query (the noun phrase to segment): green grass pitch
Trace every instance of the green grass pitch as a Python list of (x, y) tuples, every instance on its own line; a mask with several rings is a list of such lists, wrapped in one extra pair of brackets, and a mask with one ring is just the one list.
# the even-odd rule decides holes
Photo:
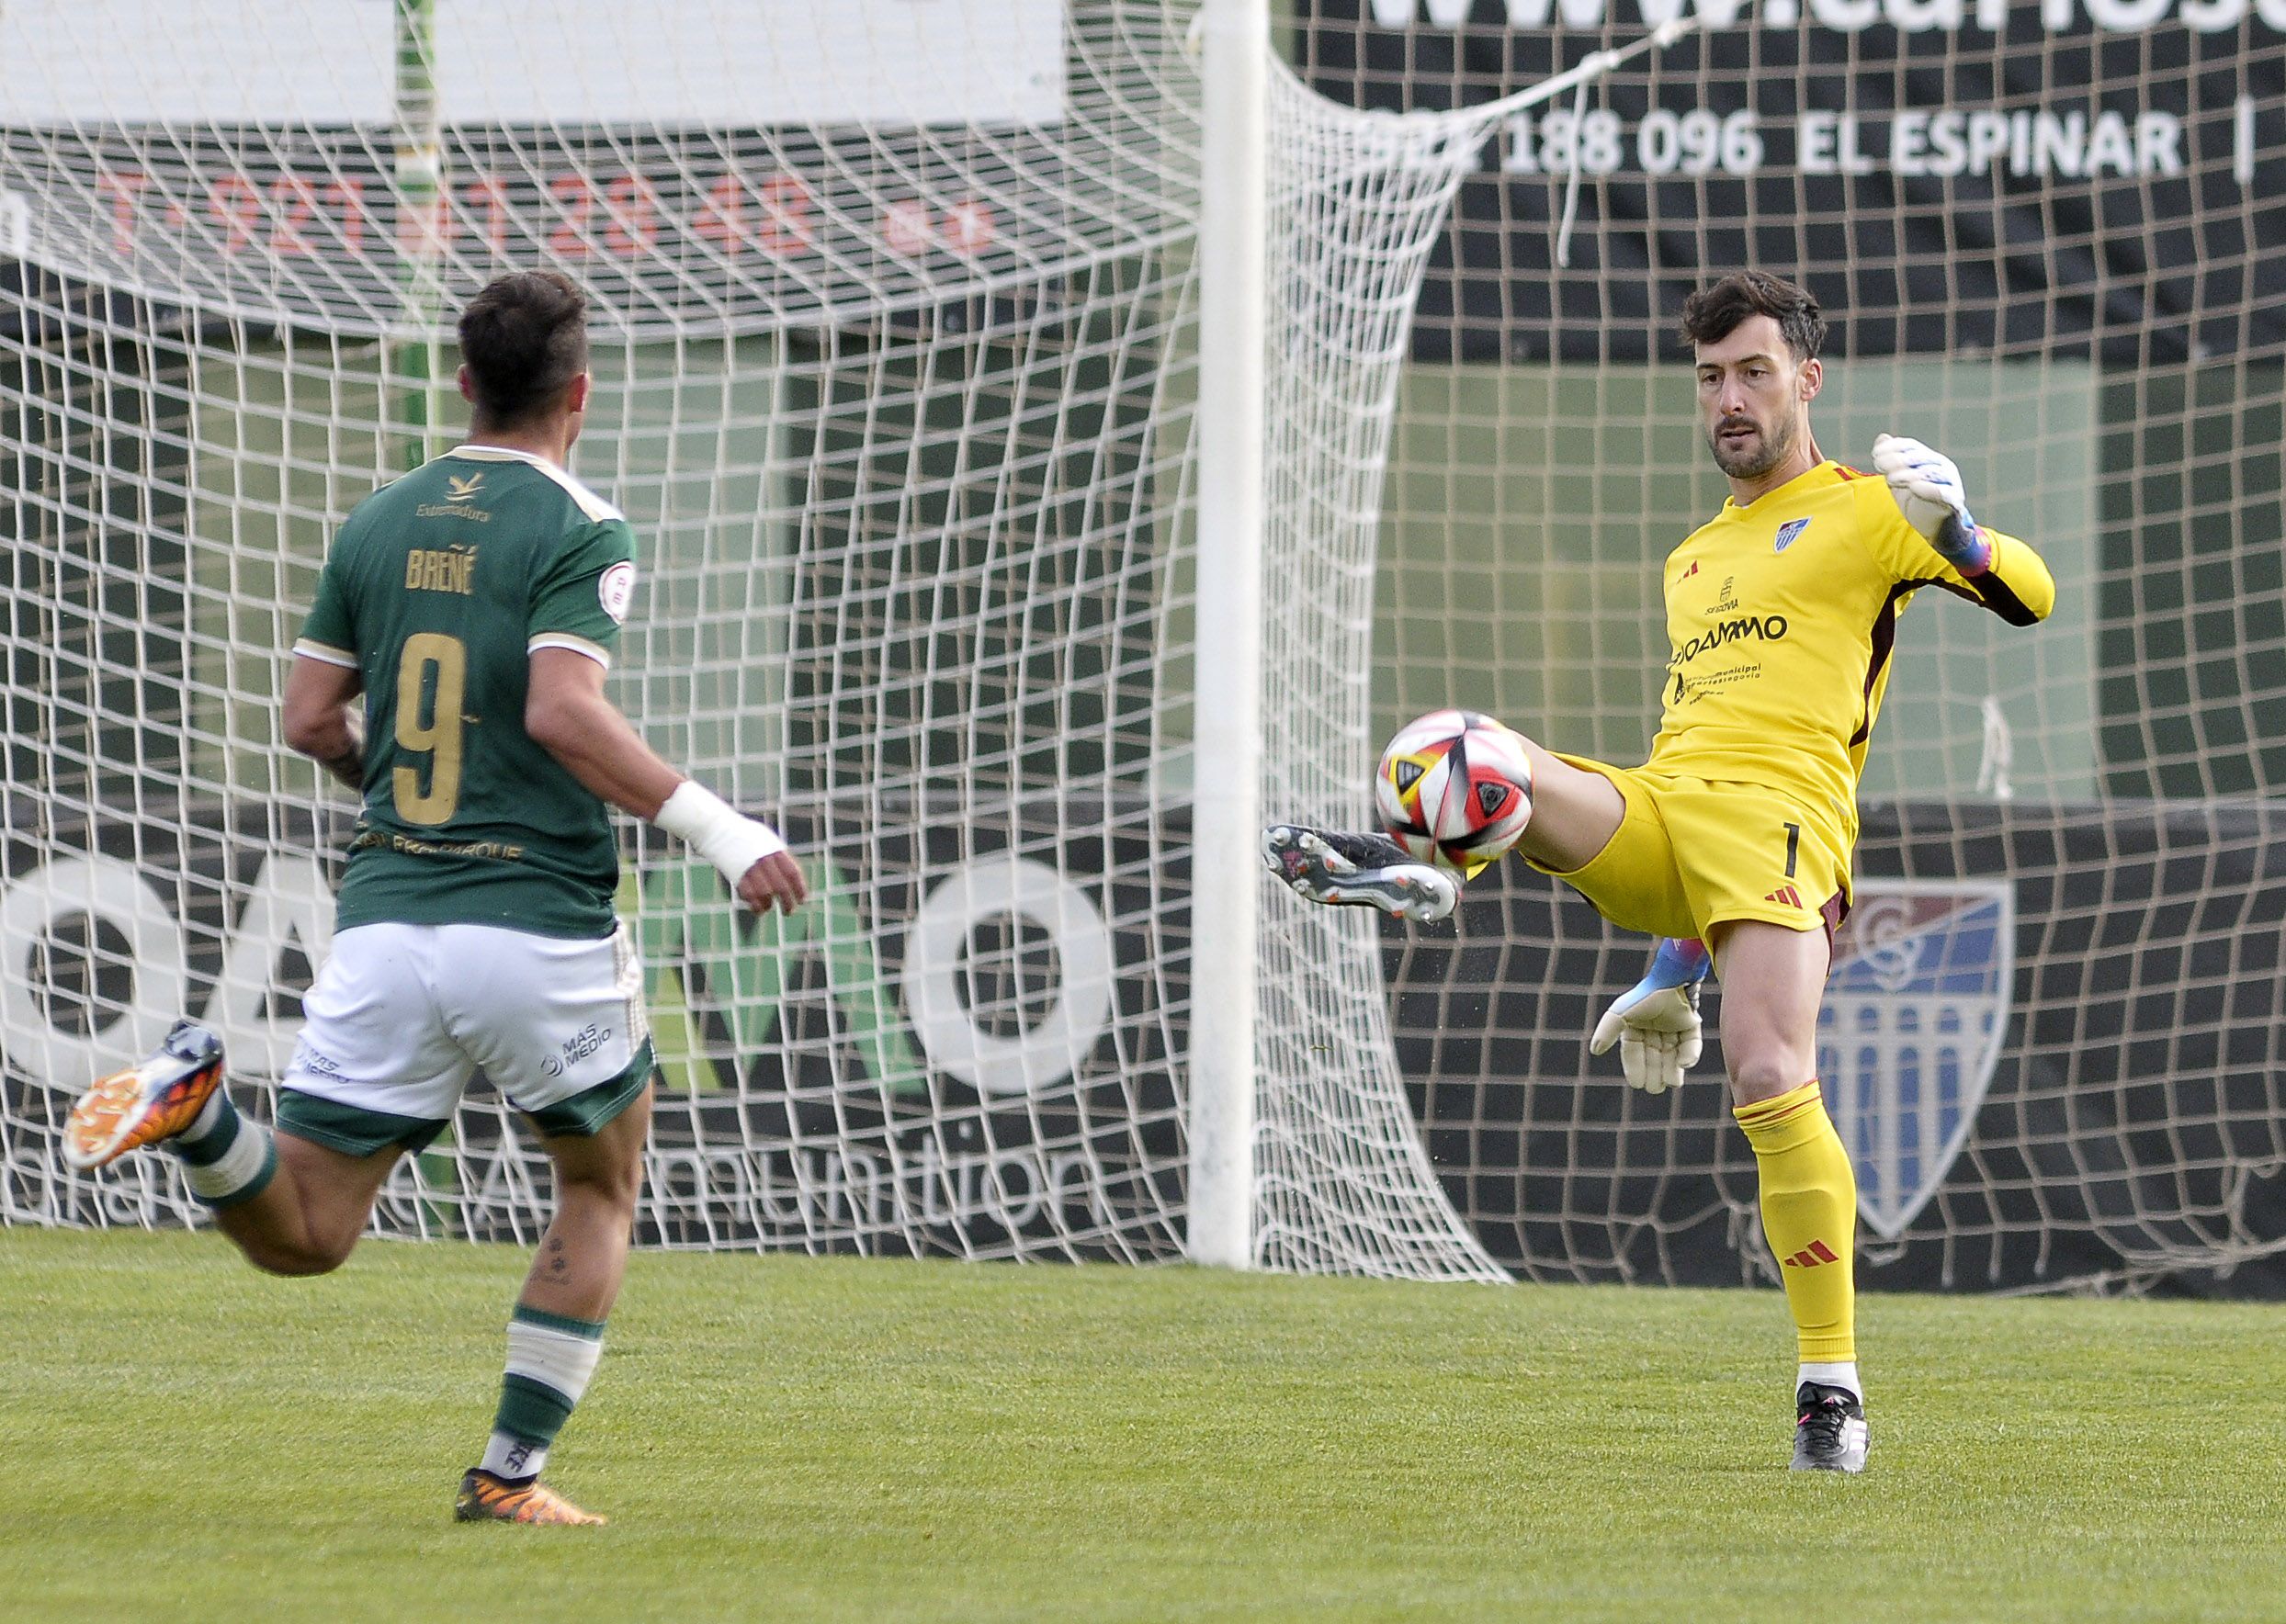
[(1862, 1480), (1789, 1475), (1788, 1336), (1774, 1292), (1394, 1285), (1143, 1269), (648, 1255), (636, 1257), (595, 1384), (558, 1449), (549, 1478), (616, 1522), (601, 1531), (454, 1526), (449, 1495), (488, 1425), (520, 1254), (501, 1248), (369, 1244), (334, 1278), (285, 1282), (255, 1275), (215, 1236), (0, 1233), (0, 1616), (32, 1618), (1290, 1618), (2004, 1619), (2279, 1617), (2286, 1590), (2286, 1310), (2252, 1305), (1873, 1296), (1861, 1307), (1873, 1403), (1873, 1467)]

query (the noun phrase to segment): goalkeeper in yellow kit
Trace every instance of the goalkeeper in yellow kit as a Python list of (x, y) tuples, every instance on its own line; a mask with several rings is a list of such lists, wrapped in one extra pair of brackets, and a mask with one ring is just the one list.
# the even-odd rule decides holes
[[(1712, 964), (1724, 982), (1723, 1036), (1735, 1115), (1757, 1155), (1763, 1223), (1798, 1333), (1794, 1469), (1862, 1471), (1868, 1443), (1854, 1340), (1854, 1175), (1816, 1080), (1816, 1027), (1834, 930), (1849, 908), (1856, 785), (1889, 674), (1896, 619), (1919, 588), (1937, 586), (2023, 626), (2043, 619), (2054, 603), (2054, 581), (2031, 546), (1975, 524), (1954, 464), (1918, 441), (1881, 435), (1869, 475), (1824, 458), (1813, 438), (1808, 409), (1821, 388), (1823, 321), (1808, 292), (1763, 272), (1727, 275), (1685, 302), (1682, 334), (1694, 347), (1700, 419), (1732, 496), (1667, 558), (1663, 585), (1670, 647), (1661, 727), (1642, 767), (1621, 768), (1526, 746), (1534, 776), (1533, 816), (1516, 848), (1533, 866), (1570, 883), (1613, 923), (1660, 937), (1649, 975), (1604, 1013), (1590, 1043), (1597, 1054), (1618, 1043), (1629, 1082), (1656, 1093), (1678, 1083), (1701, 1049), (1695, 989)], [(1275, 826), (1264, 837), (1272, 870), (1310, 901), (1369, 903), (1405, 918), (1443, 918), (1457, 898), (1456, 884), (1381, 837)]]

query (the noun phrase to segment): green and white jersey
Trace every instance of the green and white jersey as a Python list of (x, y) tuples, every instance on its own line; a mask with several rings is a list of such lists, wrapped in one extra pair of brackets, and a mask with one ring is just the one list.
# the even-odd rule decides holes
[(574, 649), (607, 665), (634, 589), (633, 536), (622, 514), (557, 466), (524, 451), (464, 445), (379, 490), (352, 512), (332, 547), (295, 653), (360, 672), (367, 726), (362, 810), (337, 902), (337, 930), (379, 921), (492, 924), (563, 939), (609, 935), (619, 862), (605, 807), (525, 731), (530, 651), (549, 647)]

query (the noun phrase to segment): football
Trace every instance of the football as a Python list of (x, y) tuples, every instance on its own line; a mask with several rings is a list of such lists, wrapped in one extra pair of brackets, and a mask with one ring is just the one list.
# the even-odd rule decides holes
[(1387, 832), (1417, 858), (1467, 875), (1507, 852), (1521, 836), (1532, 811), (1532, 770), (1522, 737), (1487, 715), (1449, 708), (1426, 715), (1399, 730), (1379, 758), (1375, 786), (1376, 810)]

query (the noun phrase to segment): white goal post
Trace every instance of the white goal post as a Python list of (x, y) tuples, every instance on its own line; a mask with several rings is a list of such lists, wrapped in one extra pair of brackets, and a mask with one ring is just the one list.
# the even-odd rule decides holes
[(1188, 1252), (1195, 1262), (1245, 1268), (1254, 1260), (1256, 996), (1262, 942), (1258, 842), (1262, 823), (1262, 627), (1267, 321), (1269, 0), (1205, 0), (1200, 15), (1202, 172), (1200, 183), (1198, 633), (1201, 648), (1215, 650), (1216, 701), (1198, 709), (1194, 798), (1194, 966), (1201, 983), (1229, 994), (1199, 1003), (1191, 1038)]
[[(1202, 46), (1199, 646), (1217, 659), (1217, 696), (1196, 727), (1195, 964), (1203, 980), (1235, 995), (1201, 1007), (1192, 1043), (1190, 1254), (1199, 1262), (1338, 1268), (1349, 1253), (1400, 1257), (1415, 1236), (1439, 1236), (1446, 1204), (1415, 1133), (1386, 1030), (1378, 934), (1354, 911), (1308, 908), (1259, 883), (1258, 839), (1265, 816), (1364, 828), (1369, 819), (1373, 588), (1398, 381), (1430, 252), (1457, 188), (1502, 120), (1573, 91), (1693, 31), (1695, 19), (1672, 17), (1624, 47), (1597, 51), (1524, 92), (1450, 113), (1397, 115), (1341, 109), (1302, 86), (1268, 50), (1267, 0), (1205, 0), (1194, 32)], [(1329, 1212), (1343, 1213), (1351, 1237), (1321, 1255), (1319, 1232)], [(1462, 1273), (1502, 1278), (1470, 1240)]]

